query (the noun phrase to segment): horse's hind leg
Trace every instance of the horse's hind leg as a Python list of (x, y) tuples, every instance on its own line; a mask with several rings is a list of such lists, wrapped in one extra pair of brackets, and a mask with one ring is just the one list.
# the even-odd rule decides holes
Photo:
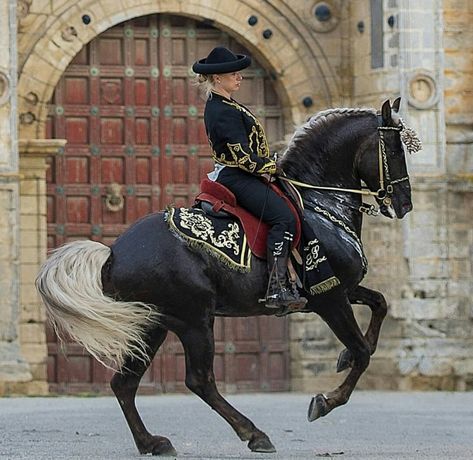
[(217, 390), (213, 370), (214, 350), (213, 317), (201, 319), (200, 324), (193, 323), (188, 329), (181, 331), (178, 335), (184, 347), (186, 362), (186, 386), (201, 398), (230, 424), (242, 441), (248, 441), (248, 447), (254, 452), (276, 452), (267, 435), (255, 427), (253, 423), (239, 412), (224, 399)]
[(137, 410), (135, 403), (135, 396), (141, 379), (167, 334), (166, 330), (157, 328), (150, 332), (147, 339), (149, 360), (147, 364), (142, 361), (127, 359), (121, 371), (116, 373), (113, 377), (110, 383), (112, 389), (116, 396), (124, 414), (138, 449), (141, 454), (165, 455), (174, 456), (176, 452), (170, 441), (166, 438), (161, 436), (154, 436), (148, 432)]
[[(385, 298), (381, 293), (361, 286), (359, 286), (349, 295), (349, 299), (352, 304), (361, 304), (366, 305), (370, 308), (372, 313), (371, 318), (365, 337), (370, 347), (370, 352), (372, 356), (376, 350), (381, 327), (387, 312), (387, 304)], [(340, 353), (337, 363), (337, 372), (340, 372), (352, 366), (353, 357), (351, 353), (347, 348)]]
[(347, 402), (359, 379), (368, 366), (370, 359), (370, 347), (367, 341), (363, 335), (355, 319), (351, 305), (348, 298), (340, 300), (337, 304), (330, 306), (317, 308), (317, 313), (321, 316), (338, 338), (350, 351), (353, 357), (353, 364), (352, 368), (341, 385), (333, 391), (327, 394), (319, 394), (313, 397), (309, 407), (308, 416), (308, 421), (313, 421), (320, 417), (327, 415), (333, 409)]

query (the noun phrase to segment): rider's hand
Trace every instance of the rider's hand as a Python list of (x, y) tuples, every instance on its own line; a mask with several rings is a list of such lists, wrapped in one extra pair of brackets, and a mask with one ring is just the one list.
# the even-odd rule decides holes
[(274, 175), (276, 176), (280, 176), (284, 177), (285, 175), (285, 174), (281, 167), (277, 165), (276, 167), (276, 171)]

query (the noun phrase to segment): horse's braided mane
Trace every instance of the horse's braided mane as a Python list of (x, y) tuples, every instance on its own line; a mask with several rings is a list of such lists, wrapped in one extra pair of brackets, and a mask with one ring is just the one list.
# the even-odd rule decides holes
[(297, 128), (289, 142), (286, 150), (284, 156), (297, 149), (297, 144), (301, 141), (307, 140), (307, 136), (313, 136), (323, 128), (325, 130), (329, 130), (331, 125), (342, 118), (346, 117), (355, 116), (366, 114), (376, 115), (376, 110), (371, 108), (332, 108), (319, 112), (313, 116), (306, 122)]

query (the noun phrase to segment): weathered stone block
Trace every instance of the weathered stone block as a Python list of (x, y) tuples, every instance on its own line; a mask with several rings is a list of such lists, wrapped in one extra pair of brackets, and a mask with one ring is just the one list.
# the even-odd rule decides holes
[(45, 341), (42, 343), (26, 343), (22, 344), (22, 352), (26, 360), (29, 362), (38, 364), (39, 363), (45, 363), (47, 360), (47, 349)]
[(400, 380), (399, 386), (399, 390), (404, 391), (420, 390), (425, 391), (433, 391), (437, 390), (444, 391), (452, 391), (456, 389), (456, 380), (454, 376), (441, 376), (443, 377), (429, 376), (411, 375)]
[(19, 337), (23, 345), (28, 344), (43, 345), (46, 343), (45, 330), (44, 323), (21, 323), (19, 327)]
[(22, 285), (24, 285), (31, 286), (34, 290), (34, 286), (35, 280), (38, 274), (38, 265), (36, 264), (22, 264), (21, 274), (20, 278)]
[(45, 383), (47, 382), (47, 366), (46, 362), (42, 362), (44, 363), (30, 363), (30, 369), (33, 381), (39, 381)]
[(45, 307), (38, 301), (34, 303), (26, 303), (22, 304), (21, 319), (24, 322), (44, 322), (46, 318)]
[(418, 366), (419, 374), (427, 376), (450, 376), (452, 373), (452, 365), (451, 360), (447, 358), (443, 359), (439, 359), (435, 357), (425, 357), (420, 360)]
[(22, 305), (27, 304), (38, 304), (41, 302), (35, 286), (29, 283), (27, 284), (21, 284), (20, 287), (20, 297)]
[(23, 263), (37, 264), (39, 270), (40, 256), (40, 252), (43, 253), (42, 248), (39, 247), (39, 243), (38, 242), (38, 246), (26, 247), (22, 247), (21, 250), (20, 260)]
[[(295, 379), (291, 380), (291, 390), (312, 393), (312, 394), (323, 393), (335, 388), (341, 384), (341, 379), (340, 375), (336, 376), (324, 376), (307, 378)], [(308, 405), (310, 401), (308, 398)]]
[[(453, 369), (455, 374), (461, 376), (469, 375), (473, 376), (473, 358), (464, 358), (466, 359), (461, 359), (456, 361), (453, 365)], [(473, 349), (473, 341), (471, 341), (470, 340), (472, 349)]]

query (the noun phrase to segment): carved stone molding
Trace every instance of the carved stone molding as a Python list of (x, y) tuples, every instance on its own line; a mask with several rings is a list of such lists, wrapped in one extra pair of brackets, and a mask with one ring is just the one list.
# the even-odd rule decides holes
[(39, 156), (39, 157), (44, 156), (44, 157), (56, 154), (63, 150), (67, 142), (67, 139), (19, 139), (19, 149), (20, 155)]
[(418, 109), (429, 109), (435, 106), (438, 100), (438, 88), (434, 76), (426, 71), (418, 71), (410, 76), (408, 83), (408, 99), (410, 105)]
[(10, 82), (8, 77), (5, 73), (1, 72), (0, 73), (0, 106), (4, 105), (8, 100), (10, 95)]
[(71, 42), (76, 38), (78, 37), (78, 34), (76, 29), (72, 26), (67, 26), (62, 30), (61, 35), (61, 36), (64, 41)]
[(20, 21), (26, 17), (29, 13), (31, 5), (33, 0), (18, 0), (17, 3), (17, 19)]

